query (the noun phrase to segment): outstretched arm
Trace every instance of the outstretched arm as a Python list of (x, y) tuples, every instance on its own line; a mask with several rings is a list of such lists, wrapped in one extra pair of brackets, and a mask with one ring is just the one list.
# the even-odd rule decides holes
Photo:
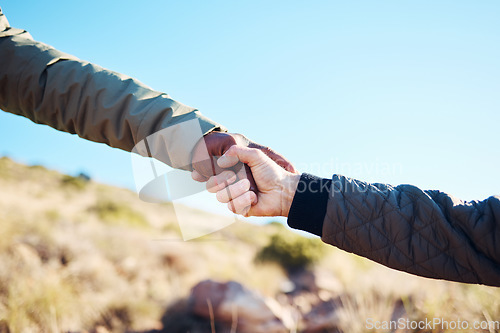
[[(26, 117), (37, 123), (48, 125), (59, 130), (75, 134), (86, 139), (129, 151), (144, 138), (161, 130), (192, 119), (198, 119), (203, 134), (216, 130), (223, 130), (222, 126), (202, 116), (199, 111), (175, 101), (166, 94), (155, 91), (134, 79), (78, 59), (32, 39), (31, 35), (26, 31), (10, 27), (0, 8), (0, 108), (5, 111)], [(191, 153), (197, 141), (190, 134), (180, 130), (168, 131), (165, 140), (176, 145), (175, 153), (154, 156), (173, 167), (188, 168), (191, 162)]]
[[(470, 283), (476, 283), (500, 286), (500, 248), (497, 241), (500, 237), (500, 197), (492, 197), (480, 202), (464, 202), (439, 191), (424, 191), (414, 186), (408, 185), (392, 186), (384, 184), (370, 184), (338, 175), (329, 180), (303, 175), (304, 188), (311, 187), (311, 183), (319, 183), (327, 181), (331, 184), (328, 194), (307, 192), (296, 194), (289, 218), (289, 224), (302, 229), (321, 228), (322, 241), (368, 258), (392, 268), (421, 276)], [(310, 220), (306, 217), (311, 210), (324, 209), (320, 202), (326, 202), (326, 212), (322, 218)], [(304, 200), (311, 203), (317, 201), (319, 205), (302, 206)]]
[(219, 163), (226, 167), (239, 160), (249, 164), (258, 186), (276, 190), (255, 195), (248, 191), (246, 182), (234, 183), (229, 173), (210, 179), (208, 185), (221, 202), (227, 202), (233, 211), (249, 215), (279, 215), (288, 217), (288, 223), (291, 227), (307, 231), (322, 237), (323, 241), (342, 249), (365, 257), (395, 269), (426, 277), (463, 282), (500, 286), (500, 247), (498, 243), (500, 236), (500, 197), (494, 196), (482, 201), (464, 202), (439, 191), (424, 191), (412, 185), (393, 186), (385, 184), (371, 184), (338, 175), (325, 179), (302, 173), (299, 181), (296, 176), (280, 169), (264, 155), (247, 148), (232, 147)]
[[(241, 135), (225, 133), (225, 128), (202, 115), (198, 110), (179, 103), (166, 94), (155, 91), (134, 79), (87, 62), (82, 61), (73, 56), (61, 52), (45, 44), (33, 40), (28, 32), (10, 27), (0, 8), (0, 108), (5, 111), (26, 117), (37, 123), (48, 125), (56, 129), (78, 135), (83, 138), (125, 150), (153, 157), (175, 168), (193, 170), (192, 160), (198, 162), (194, 167), (203, 173), (205, 178), (217, 174), (216, 170), (204, 167), (207, 161), (212, 161), (212, 156), (219, 156), (233, 144), (238, 144), (260, 149), (265, 152), (275, 161), (288, 170), (294, 170), (292, 165), (282, 156), (265, 147), (252, 142)], [(194, 131), (190, 120), (197, 120)], [(143, 140), (149, 136), (147, 148)]]

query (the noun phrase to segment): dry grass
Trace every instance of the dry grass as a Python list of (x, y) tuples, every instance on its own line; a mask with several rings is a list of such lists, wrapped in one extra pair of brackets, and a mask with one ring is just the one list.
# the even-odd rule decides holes
[[(171, 205), (152, 205), (139, 201), (135, 193), (90, 182), (83, 183), (38, 166), (30, 167), (17, 164), (6, 158), (0, 158), (0, 263), (0, 331), (9, 328), (11, 332), (54, 332), (92, 330), (101, 325), (114, 332), (161, 328), (161, 317), (167, 306), (186, 296), (192, 286), (204, 279), (235, 280), (268, 296), (276, 297), (287, 280), (287, 273), (277, 264), (258, 264), (253, 259), (276, 232), (285, 237), (290, 232), (279, 225), (258, 226), (236, 223), (200, 241), (182, 242)], [(385, 330), (366, 330), (365, 319), (388, 320), (393, 316), (394, 305), (402, 301), (405, 316), (414, 320), (437, 317), (452, 320), (500, 320), (500, 289), (429, 280), (394, 271), (325, 245), (325, 256), (312, 268), (324, 277), (322, 299), (336, 298), (342, 305), (330, 324), (345, 332), (381, 332)], [(294, 308), (307, 309), (314, 305), (297, 298)], [(294, 325), (300, 327), (296, 317), (291, 316)]]

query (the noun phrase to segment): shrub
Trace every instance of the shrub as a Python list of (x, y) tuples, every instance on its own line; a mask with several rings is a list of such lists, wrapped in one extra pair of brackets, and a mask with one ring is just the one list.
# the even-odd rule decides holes
[(100, 200), (90, 210), (96, 212), (99, 218), (105, 222), (114, 224), (118, 224), (136, 226), (147, 226), (149, 225), (146, 219), (143, 214), (134, 210), (124, 203), (117, 202), (109, 200)]
[(47, 171), (47, 167), (46, 169), (44, 166), (36, 164), (28, 166), (29, 170), (36, 170), (43, 171)]
[(313, 238), (306, 238), (296, 234), (290, 233), (277, 233), (272, 236), (269, 243), (258, 252), (256, 256), (256, 261), (261, 262), (275, 262), (279, 264), (288, 272), (303, 269), (315, 263), (322, 258), (325, 253), (324, 245), (319, 239)]
[(74, 177), (69, 175), (64, 175), (61, 180), (61, 184), (66, 187), (70, 187), (79, 190), (83, 190), (86, 186), (88, 182), (89, 181), (84, 178), (79, 176), (78, 177)]

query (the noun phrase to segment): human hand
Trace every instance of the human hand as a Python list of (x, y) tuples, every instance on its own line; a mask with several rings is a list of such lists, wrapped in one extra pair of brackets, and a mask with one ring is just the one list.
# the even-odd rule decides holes
[(244, 163), (250, 167), (251, 171), (259, 190), (257, 193), (250, 190), (250, 183), (248, 179), (241, 179), (237, 181), (237, 177), (233, 171), (227, 170), (215, 176), (210, 177), (207, 183), (208, 192), (215, 193), (219, 202), (228, 203), (228, 207), (232, 212), (246, 216), (283, 216), (287, 217), (289, 212), (298, 183), (300, 179), (300, 175), (296, 171), (289, 172), (281, 167), (260, 150), (236, 145), (229, 148), (223, 156), (218, 159), (217, 163), (220, 168), (229, 168), (240, 162)]
[[(253, 142), (241, 134), (217, 132), (211, 132), (203, 137), (203, 141), (200, 139), (193, 152), (192, 161), (193, 170), (192, 175), (193, 179), (201, 182), (205, 182), (211, 177), (219, 174), (224, 171), (217, 163), (217, 159), (221, 156), (233, 145), (258, 149), (266, 154), (270, 158), (284, 169), (291, 172), (297, 172), (292, 164), (285, 158), (271, 149)], [(250, 182), (250, 189), (257, 193), (257, 187), (248, 167), (246, 167), (246, 176), (244, 171), (239, 173), (239, 178), (248, 178)], [(236, 164), (231, 166), (233, 171), (237, 172), (238, 169), (242, 169), (241, 166)]]

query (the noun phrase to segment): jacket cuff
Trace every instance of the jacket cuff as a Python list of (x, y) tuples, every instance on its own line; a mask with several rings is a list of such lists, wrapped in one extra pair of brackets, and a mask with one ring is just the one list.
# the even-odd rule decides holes
[(323, 222), (326, 214), (328, 200), (332, 182), (331, 179), (326, 179), (303, 173), (298, 184), (289, 213), (287, 223), (291, 228), (298, 229), (314, 234), (321, 237), (322, 235)]
[[(141, 156), (151, 156), (161, 161), (174, 168), (191, 171), (191, 154), (197, 143), (202, 137), (213, 130), (226, 131), (224, 127), (205, 117), (197, 110), (171, 99), (169, 96), (164, 94), (157, 97), (153, 104), (143, 116), (143, 120), (139, 127), (137, 138), (138, 143), (134, 148)], [(143, 139), (147, 138), (150, 151), (145, 153), (144, 144), (140, 146)]]

